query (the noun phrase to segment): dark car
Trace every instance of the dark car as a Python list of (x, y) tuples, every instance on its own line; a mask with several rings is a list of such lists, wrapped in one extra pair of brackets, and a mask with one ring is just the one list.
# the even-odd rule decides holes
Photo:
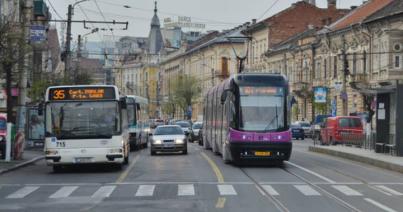
[(0, 159), (5, 159), (6, 145), (7, 126), (6, 121), (7, 123), (5, 116), (0, 115), (0, 156), (1, 154)]
[(301, 126), (297, 124), (293, 124), (292, 126), (291, 124), (291, 129), (292, 137), (298, 140), (299, 139), (300, 139), (304, 140), (305, 136), (304, 130)]
[(195, 140), (200, 141), (200, 131), (202, 128), (202, 122), (195, 122), (192, 126), (192, 128), (190, 134), (190, 141), (194, 142)]

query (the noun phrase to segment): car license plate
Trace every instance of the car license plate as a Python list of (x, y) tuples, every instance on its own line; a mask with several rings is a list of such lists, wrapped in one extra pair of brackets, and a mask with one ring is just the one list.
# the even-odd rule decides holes
[(263, 156), (268, 157), (266, 156), (271, 156), (271, 152), (263, 151), (256, 151), (255, 154), (255, 156)]
[(171, 148), (169, 147), (174, 147), (174, 144), (164, 144), (164, 147)]
[(75, 162), (78, 163), (88, 163), (92, 162), (92, 159), (87, 157), (84, 157), (80, 158), (75, 158)]

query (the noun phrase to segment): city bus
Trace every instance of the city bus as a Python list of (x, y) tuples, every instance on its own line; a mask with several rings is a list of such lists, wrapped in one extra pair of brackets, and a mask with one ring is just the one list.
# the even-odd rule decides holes
[(99, 85), (94, 86), (90, 85), (86, 86), (61, 86), (49, 87), (46, 92), (44, 112), (45, 116), (45, 158), (48, 165), (53, 166), (54, 171), (58, 173), (64, 165), (79, 164), (93, 164), (97, 163), (108, 164), (115, 164), (119, 167), (128, 163), (130, 150), (127, 117), (127, 107), (126, 98), (120, 98), (118, 89), (115, 86)]
[(292, 147), (292, 139), (289, 126), (290, 119), (289, 96), (288, 80), (282, 75), (259, 73), (243, 73), (234, 75), (213, 88), (209, 89), (204, 98), (204, 102), (203, 145), (205, 149), (210, 149), (214, 152), (222, 155), (223, 160), (227, 163), (249, 162), (256, 161), (270, 161), (281, 162), (290, 158)]
[(149, 134), (150, 130), (148, 120), (149, 120), (148, 111), (148, 99), (138, 96), (129, 95), (126, 96), (127, 100), (127, 107), (129, 123), (129, 134), (130, 148), (131, 150), (143, 148), (146, 148), (148, 144)]

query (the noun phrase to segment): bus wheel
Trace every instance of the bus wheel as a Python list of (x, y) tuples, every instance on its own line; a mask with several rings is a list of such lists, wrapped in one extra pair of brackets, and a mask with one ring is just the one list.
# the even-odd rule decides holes
[(210, 145), (209, 145), (208, 141), (204, 141), (203, 139), (203, 148), (206, 150), (210, 148)]
[(217, 146), (216, 148), (216, 144), (217, 143), (213, 142), (212, 147), (213, 154), (214, 152), (217, 156), (219, 152)]
[(222, 157), (225, 164), (229, 164), (231, 162), (228, 151), (227, 151), (225, 143), (223, 143), (222, 148)]
[(53, 165), (53, 171), (54, 173), (58, 173), (62, 172), (62, 166), (60, 165)]

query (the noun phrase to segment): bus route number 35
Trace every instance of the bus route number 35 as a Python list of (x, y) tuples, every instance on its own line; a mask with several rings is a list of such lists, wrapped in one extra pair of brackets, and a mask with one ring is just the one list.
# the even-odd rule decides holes
[(60, 141), (56, 142), (56, 147), (66, 147), (66, 146), (65, 142), (58, 142)]
[(65, 91), (63, 90), (56, 90), (55, 89), (53, 98), (56, 100), (60, 100), (65, 99)]

